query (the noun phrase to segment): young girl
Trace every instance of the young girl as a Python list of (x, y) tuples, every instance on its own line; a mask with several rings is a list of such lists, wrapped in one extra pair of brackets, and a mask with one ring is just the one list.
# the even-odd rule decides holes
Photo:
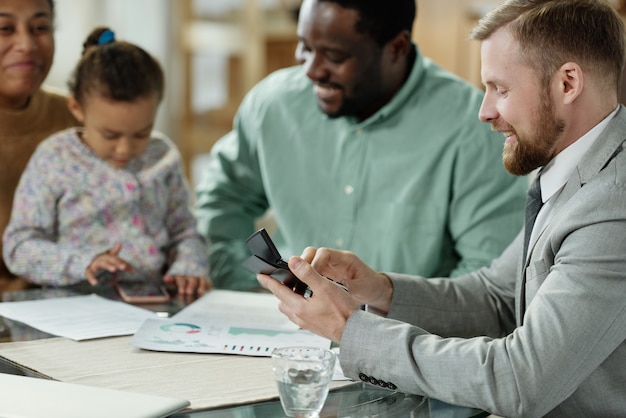
[(190, 210), (190, 196), (182, 173), (180, 155), (169, 139), (153, 130), (155, 116), (164, 91), (163, 71), (157, 61), (140, 47), (117, 40), (108, 28), (98, 28), (91, 33), (84, 44), (83, 55), (69, 83), (71, 97), (68, 101), (69, 110), (85, 127), (65, 130), (50, 137), (39, 146), (29, 162), (16, 191), (10, 222), (4, 233), (3, 256), (10, 270), (35, 284), (70, 285), (86, 279), (93, 285), (97, 284), (96, 275), (105, 270), (131, 280), (159, 276), (167, 284), (175, 284), (181, 294), (202, 293), (210, 288), (205, 243), (196, 231), (196, 222)]

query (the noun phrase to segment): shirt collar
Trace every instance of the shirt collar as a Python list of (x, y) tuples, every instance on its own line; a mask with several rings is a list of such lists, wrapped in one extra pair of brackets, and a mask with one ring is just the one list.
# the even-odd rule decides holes
[(563, 187), (569, 178), (571, 174), (582, 158), (619, 110), (619, 105), (616, 109), (594, 127), (573, 143), (556, 155), (541, 171), (540, 181), (542, 201), (545, 203)]
[[(417, 85), (419, 84), (422, 77), (427, 59), (422, 55), (415, 43), (411, 45), (412, 51), (409, 55), (409, 57), (413, 57), (414, 61), (409, 75), (404, 83), (398, 91), (393, 96), (390, 101), (383, 106), (368, 118), (360, 122), (355, 122), (359, 125), (364, 126), (368, 125), (388, 116), (389, 115), (404, 107), (404, 102), (414, 94)], [(356, 121), (356, 117), (351, 119)]]

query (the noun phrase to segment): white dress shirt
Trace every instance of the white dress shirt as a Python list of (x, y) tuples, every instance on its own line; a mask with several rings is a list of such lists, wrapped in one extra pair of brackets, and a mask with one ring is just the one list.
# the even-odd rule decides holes
[(559, 153), (545, 166), (541, 169), (540, 186), (543, 205), (537, 216), (529, 242), (529, 250), (533, 246), (539, 234), (549, 217), (553, 205), (573, 171), (585, 154), (616, 114), (619, 108), (619, 105), (615, 110), (580, 138)]

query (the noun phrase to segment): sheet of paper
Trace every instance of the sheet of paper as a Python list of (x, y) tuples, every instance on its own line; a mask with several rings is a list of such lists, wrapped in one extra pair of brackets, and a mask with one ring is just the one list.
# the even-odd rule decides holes
[(107, 299), (94, 294), (89, 295), (15, 302), (0, 302), (0, 315), (10, 319), (22, 322), (32, 327), (51, 334), (68, 338), (78, 341), (82, 340), (114, 336), (129, 335), (135, 333), (146, 319), (155, 318), (156, 314), (148, 310), (120, 302)]
[(133, 345), (145, 349), (157, 351), (233, 354), (268, 357), (276, 347), (299, 346), (308, 346), (330, 348), (331, 341), (305, 330), (293, 330), (277, 329), (269, 327), (242, 325), (232, 322), (210, 321), (201, 321), (185, 322), (174, 320), (149, 319), (145, 321), (139, 330), (134, 335), (132, 341)]
[(219, 290), (213, 290), (185, 308), (168, 320), (147, 320), (134, 336), (132, 342), (135, 346), (145, 349), (159, 351), (234, 354), (257, 356), (270, 356), (274, 348), (294, 345), (303, 346), (330, 347), (330, 341), (307, 331), (301, 330), (278, 310), (278, 301), (272, 294)]
[(258, 326), (275, 330), (298, 330), (297, 326), (278, 310), (278, 299), (271, 294), (222, 290), (213, 290), (191, 304), (172, 317), (174, 320), (186, 322), (200, 321), (223, 322), (233, 324)]

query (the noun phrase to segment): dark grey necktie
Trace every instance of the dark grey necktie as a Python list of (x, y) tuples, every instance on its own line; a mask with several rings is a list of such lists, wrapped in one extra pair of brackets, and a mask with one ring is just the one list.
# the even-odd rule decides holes
[(530, 187), (528, 191), (525, 209), (525, 222), (524, 245), (524, 259), (526, 261), (530, 238), (537, 215), (541, 208), (543, 203), (541, 198), (540, 177), (538, 174)]

